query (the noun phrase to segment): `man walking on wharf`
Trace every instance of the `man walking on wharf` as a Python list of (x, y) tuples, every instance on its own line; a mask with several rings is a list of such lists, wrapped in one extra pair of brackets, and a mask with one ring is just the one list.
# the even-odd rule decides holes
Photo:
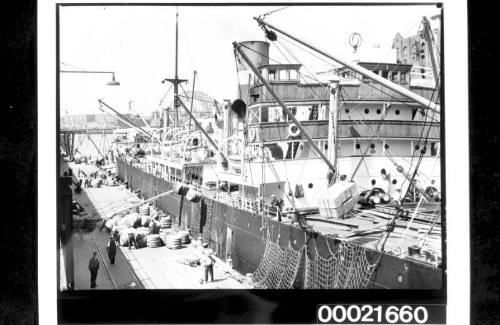
[(94, 252), (93, 255), (93, 256), (89, 261), (89, 265), (88, 267), (90, 271), (91, 275), (91, 280), (90, 278), (91, 283), (90, 287), (93, 288), (97, 287), (96, 280), (98, 272), (99, 266), (99, 262), (97, 258), (96, 259), (97, 253), (98, 252)]

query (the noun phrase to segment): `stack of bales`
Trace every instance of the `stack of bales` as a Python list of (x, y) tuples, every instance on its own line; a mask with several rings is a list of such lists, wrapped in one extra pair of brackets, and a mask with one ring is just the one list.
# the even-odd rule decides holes
[(178, 249), (182, 248), (182, 238), (181, 234), (177, 233), (178, 234), (173, 234), (166, 236), (165, 241), (167, 248), (172, 249)]
[(149, 234), (151, 235), (147, 235), (147, 246), (152, 248), (156, 248), (161, 246), (161, 239), (159, 234)]

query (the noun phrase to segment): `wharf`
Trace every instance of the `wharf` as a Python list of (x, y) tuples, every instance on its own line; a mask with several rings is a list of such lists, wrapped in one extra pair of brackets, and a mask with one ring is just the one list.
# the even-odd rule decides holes
[[(97, 278), (98, 289), (195, 289), (234, 289), (251, 288), (251, 285), (242, 283), (243, 277), (218, 258), (214, 266), (214, 282), (203, 284), (199, 283), (203, 276), (203, 266), (190, 267), (188, 262), (200, 258), (202, 253), (195, 245), (184, 245), (182, 249), (172, 250), (164, 246), (155, 248), (146, 247), (137, 249), (133, 248), (130, 250), (126, 247), (118, 247), (114, 265), (110, 265), (106, 250), (106, 245), (110, 235), (105, 231), (99, 232), (99, 227), (91, 233), (74, 233), (73, 238), (75, 262), (75, 289), (85, 289), (89, 287), (90, 276), (87, 266), (88, 261), (92, 253), (92, 242), (94, 237), (101, 256), (101, 267)], [(123, 186), (104, 186), (100, 188), (83, 188), (81, 194), (75, 194), (73, 199), (81, 204), (90, 215), (97, 213), (104, 218), (110, 217), (114, 213), (127, 206), (139, 201), (136, 195), (129, 191)], [(76, 175), (78, 169), (88, 169), (88, 165), (77, 165), (70, 163), (69, 165)], [(109, 276), (106, 275), (105, 265), (109, 271)]]

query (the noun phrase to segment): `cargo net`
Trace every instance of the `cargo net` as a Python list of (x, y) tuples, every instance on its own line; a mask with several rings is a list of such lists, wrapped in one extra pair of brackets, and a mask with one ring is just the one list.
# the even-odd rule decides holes
[(200, 229), (201, 209), (202, 201), (201, 201), (197, 203), (191, 203), (191, 221), (189, 229), (190, 234), (192, 238), (197, 238), (200, 234)]
[(204, 241), (209, 241), (210, 237), (211, 226), (213, 215), (216, 215), (217, 212), (212, 211), (214, 203), (214, 201), (210, 200), (206, 200), (206, 214), (204, 219), (202, 222), (202, 217), (200, 213), (200, 228), (202, 228), (202, 232), (201, 235)]
[(265, 251), (262, 259), (257, 269), (252, 276), (255, 288), (266, 289), (288, 289), (297, 287), (296, 284), (296, 279), (304, 259), (305, 247), (295, 251), (289, 244), (287, 248), (280, 247), (279, 240), (276, 243), (271, 240), (268, 233)]
[(327, 258), (320, 256), (316, 250), (315, 255), (312, 259), (310, 254), (306, 254), (305, 263), (305, 271), (304, 288), (317, 289), (363, 289), (367, 286), (376, 267), (377, 263), (371, 265), (366, 256), (366, 251), (364, 247), (351, 245), (348, 243), (344, 242), (339, 245), (339, 249), (333, 253)]
[(264, 255), (252, 278), (256, 289), (285, 289), (298, 288), (321, 289), (364, 289), (368, 284), (377, 264), (370, 264), (366, 257), (366, 253), (363, 247), (350, 245), (346, 243), (342, 243), (337, 251), (326, 258), (319, 255), (316, 250), (314, 258), (307, 250), (307, 244), (298, 250), (293, 249), (289, 243), (287, 248), (280, 247), (279, 243), (271, 241), (268, 233)]

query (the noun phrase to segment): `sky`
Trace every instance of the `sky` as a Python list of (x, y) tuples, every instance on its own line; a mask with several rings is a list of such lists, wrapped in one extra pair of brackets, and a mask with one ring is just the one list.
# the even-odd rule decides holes
[[(179, 15), (179, 77), (190, 81), (182, 86), (187, 91), (192, 89), (193, 70), (198, 72), (194, 90), (201, 90), (220, 102), (224, 99), (236, 100), (238, 84), (232, 41), (265, 40), (264, 34), (252, 17), (284, 7), (262, 6), (115, 6), (69, 6), (60, 8), (60, 70), (114, 71), (120, 86), (106, 86), (111, 79), (111, 74), (60, 73), (61, 114), (101, 113), (97, 99), (102, 99), (116, 110), (126, 114), (132, 106), (132, 112), (146, 115), (159, 108), (170, 84), (160, 82), (166, 78), (174, 78), (175, 38), (175, 16), (177, 8)], [(391, 61), (395, 60), (394, 52), (391, 48), (394, 35), (398, 32), (404, 36), (416, 35), (423, 16), (431, 17), (441, 11), (434, 6), (296, 6), (292, 5), (270, 14), (266, 20), (294, 35), (308, 41), (344, 58), (352, 58), (353, 51), (347, 39), (355, 31), (362, 36), (363, 41), (358, 52), (361, 59)], [(278, 34), (279, 40), (311, 71), (323, 71), (332, 66), (329, 60), (321, 60), (286, 41)], [(270, 58), (282, 63), (288, 62), (275, 47), (271, 46)], [(172, 100), (172, 89), (163, 101), (167, 106)]]

